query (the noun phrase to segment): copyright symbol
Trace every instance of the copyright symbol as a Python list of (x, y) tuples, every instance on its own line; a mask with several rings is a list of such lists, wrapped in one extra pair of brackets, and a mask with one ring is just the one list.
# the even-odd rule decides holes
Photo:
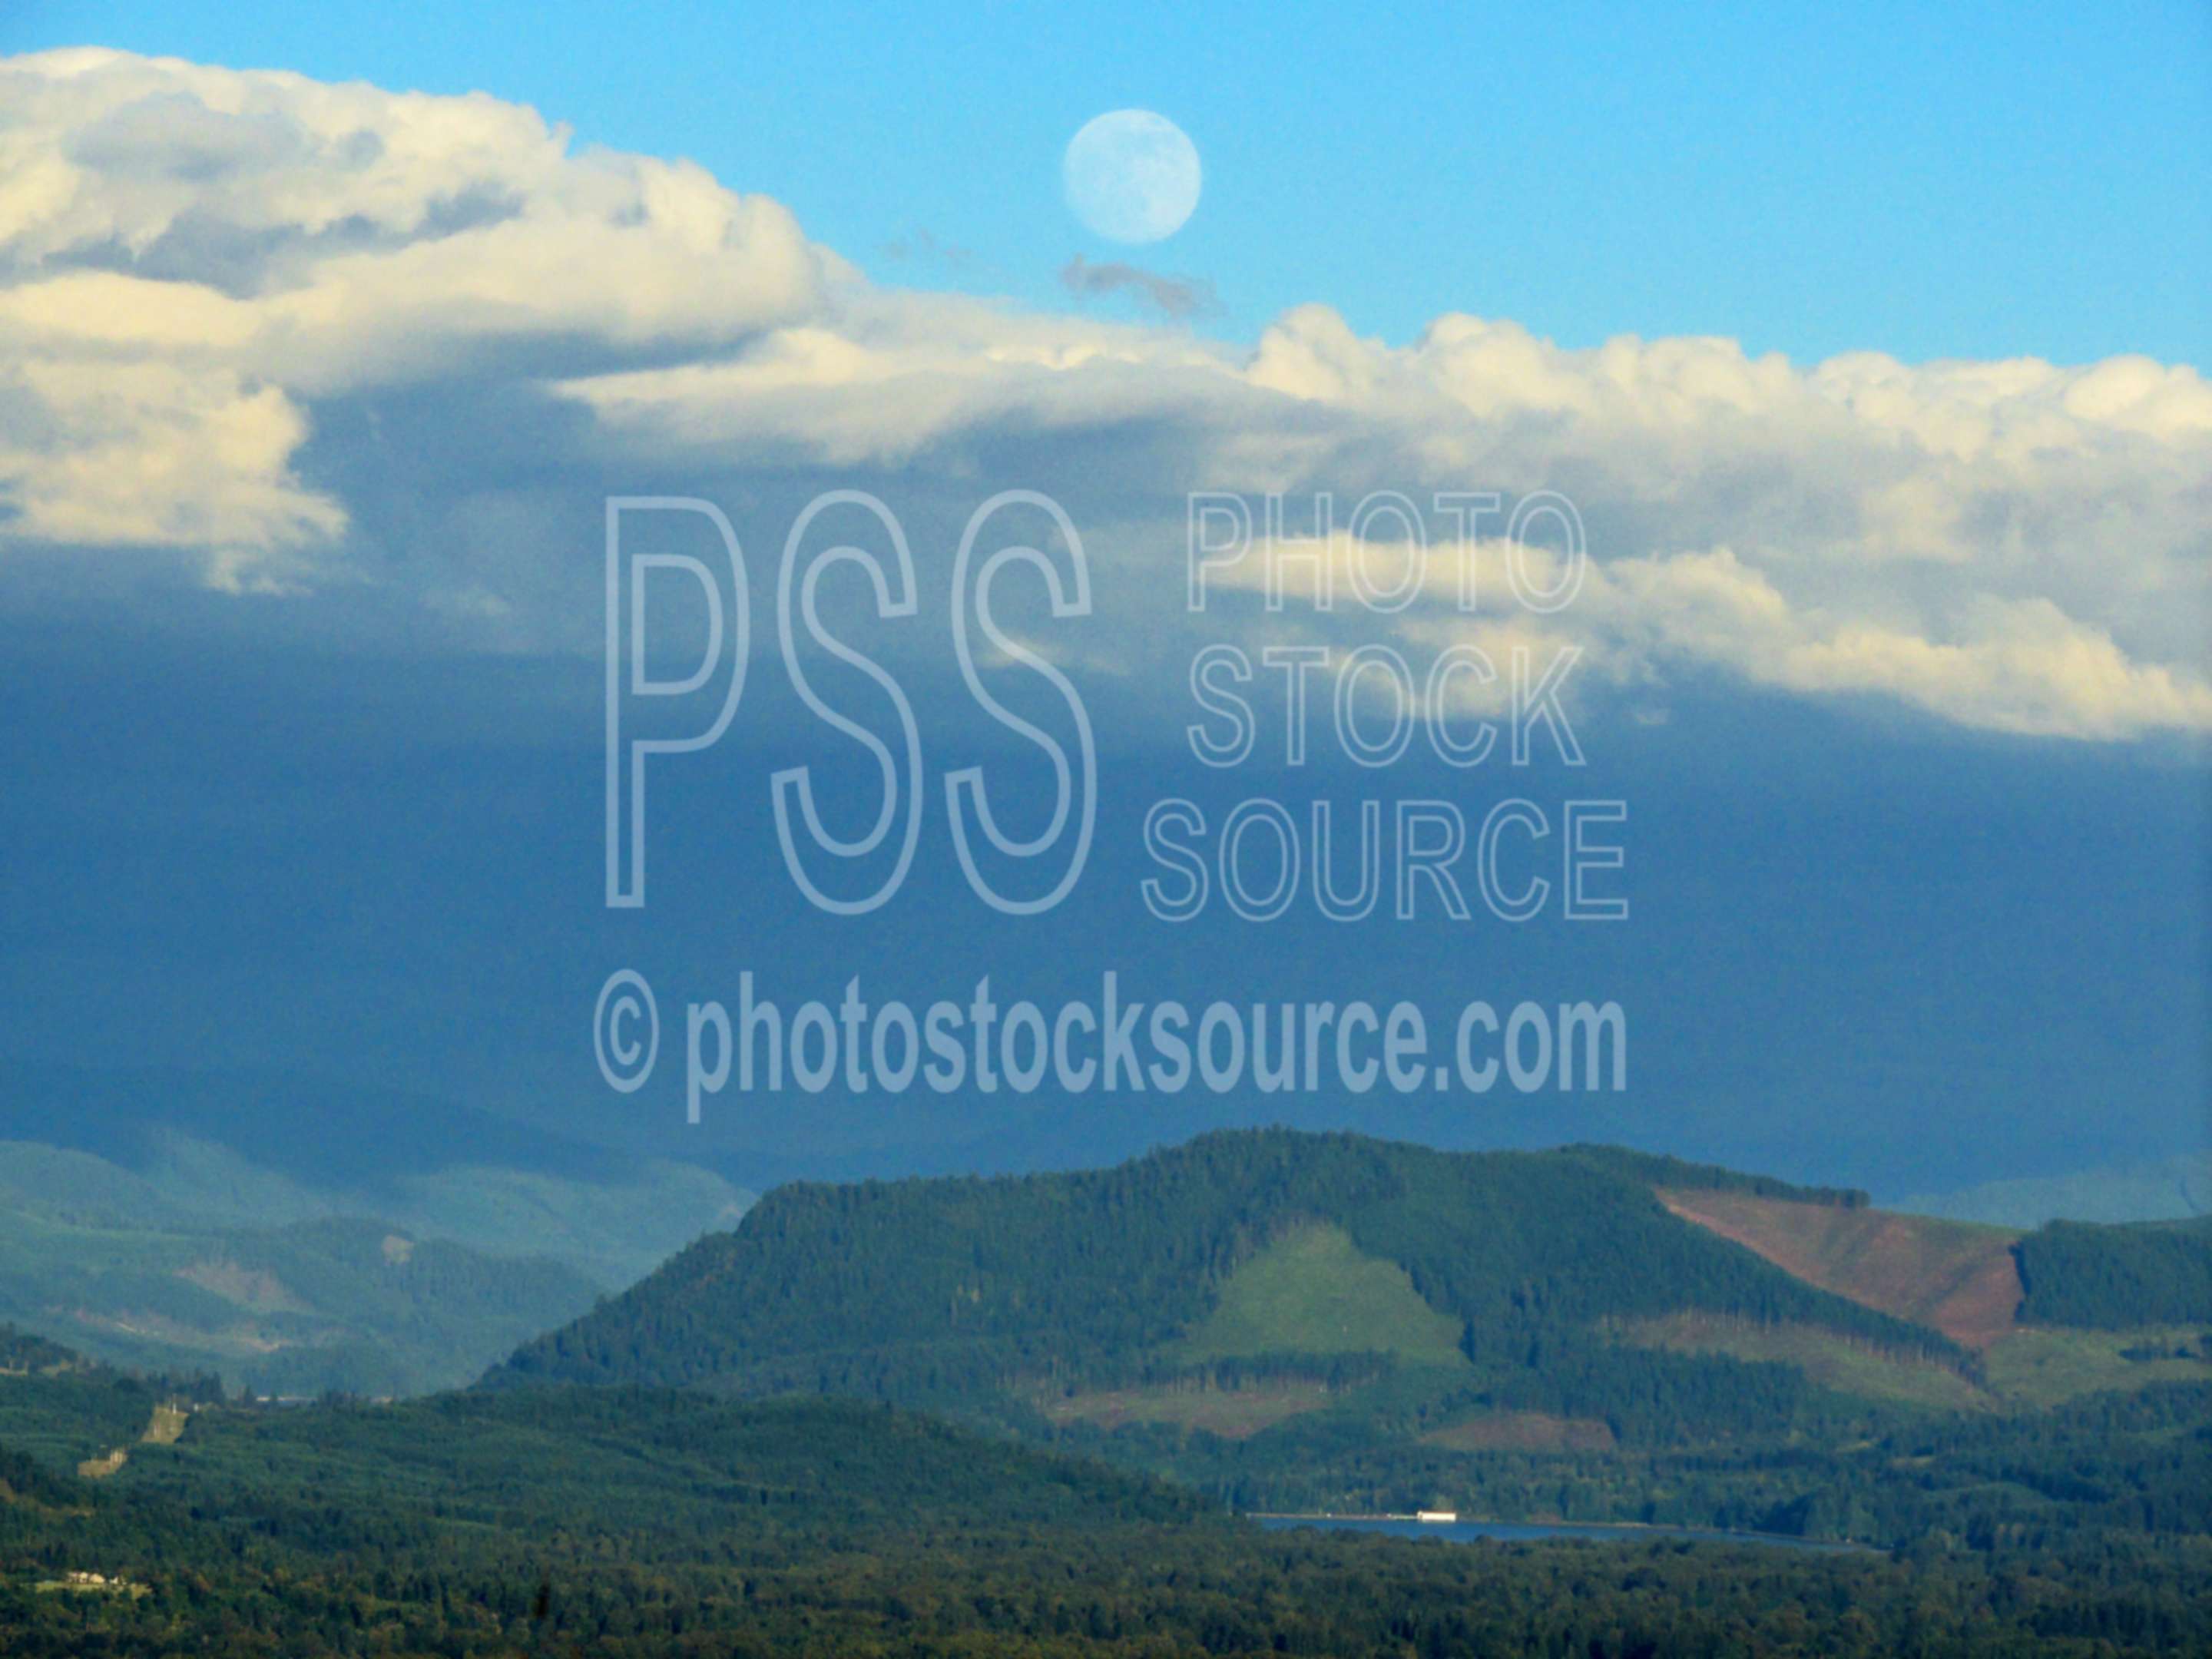
[[(595, 1056), (603, 1078), (611, 1087), (623, 1094), (634, 1093), (649, 1078), (656, 1060), (660, 1033), (657, 1006), (647, 982), (635, 970), (621, 969), (609, 977), (599, 993), (594, 1012), (592, 1035)], [(641, 1021), (644, 1026), (643, 1042), (640, 1042), (636, 1029)]]

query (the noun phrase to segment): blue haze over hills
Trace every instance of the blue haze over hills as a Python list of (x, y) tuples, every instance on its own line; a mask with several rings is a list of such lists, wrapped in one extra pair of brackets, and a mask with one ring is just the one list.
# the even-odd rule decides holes
[[(934, 812), (908, 890), (876, 917), (831, 921), (810, 911), (780, 869), (766, 800), (770, 763), (823, 750), (765, 674), (749, 731), (795, 731), (792, 752), (735, 741), (655, 775), (651, 905), (642, 917), (602, 908), (598, 665), (586, 659), (386, 659), (225, 643), (198, 651), (64, 626), (8, 641), (0, 853), (13, 872), (0, 915), (0, 1049), (20, 1063), (7, 1133), (44, 1139), (76, 1108), (52, 1071), (191, 1070), (345, 1080), (382, 1098), (371, 1141), (408, 1140), (416, 1164), (471, 1162), (456, 1102), (562, 1146), (705, 1162), (747, 1188), (787, 1178), (1091, 1164), (1224, 1123), (1279, 1121), (1474, 1147), (1606, 1139), (1897, 1196), (2199, 1152), (2207, 1140), (2207, 786), (2199, 758), (2148, 744), (2112, 750), (1966, 736), (1878, 711), (1679, 692), (1665, 724), (1642, 725), (1601, 698), (1583, 715), (1586, 769), (1347, 776), (1344, 767), (1206, 775), (1180, 752), (1181, 707), (1127, 688), (1092, 695), (1103, 747), (1099, 839), (1078, 893), (1048, 924), (988, 917), (962, 884)], [(1001, 1000), (1091, 996), (1109, 966), (1131, 997), (1419, 1000), (1435, 1024), (1467, 997), (1620, 1000), (1632, 1020), (1627, 1096), (999, 1097), (720, 1097), (687, 1129), (673, 1052), (645, 1091), (617, 1097), (593, 1070), (588, 1017), (599, 983), (625, 965), (653, 980), (677, 1051), (685, 999), (735, 1000), (743, 968), (781, 1003), (835, 999), (856, 971), (871, 999), (962, 997), (986, 973)], [(1304, 908), (1262, 930), (1213, 908), (1180, 928), (1144, 915), (1142, 812), (1160, 796), (1187, 793), (1217, 813), (1249, 793), (1351, 801), (1362, 793), (1464, 799), (1618, 797), (1630, 802), (1627, 924), (1323, 922)], [(298, 1134), (276, 1095), (239, 1101), (233, 1122), (203, 1093), (196, 1130), (246, 1152)], [(82, 1111), (159, 1119), (164, 1101), (104, 1088)], [(1033, 755), (998, 755), (996, 778), (1043, 781)], [(932, 759), (976, 740), (933, 727)]]

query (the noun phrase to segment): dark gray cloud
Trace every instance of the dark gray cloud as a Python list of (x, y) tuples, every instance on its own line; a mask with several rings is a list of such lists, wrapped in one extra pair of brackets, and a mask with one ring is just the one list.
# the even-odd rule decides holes
[(1167, 318), (1183, 320), (1218, 312), (1219, 302), (1212, 283), (1202, 279), (1160, 274), (1123, 262), (1090, 263), (1079, 253), (1060, 270), (1060, 281), (1069, 292), (1089, 297), (1128, 293)]
[(973, 250), (942, 240), (926, 227), (916, 226), (910, 233), (884, 244), (880, 251), (884, 258), (895, 261), (938, 261), (956, 268), (968, 265), (974, 258)]

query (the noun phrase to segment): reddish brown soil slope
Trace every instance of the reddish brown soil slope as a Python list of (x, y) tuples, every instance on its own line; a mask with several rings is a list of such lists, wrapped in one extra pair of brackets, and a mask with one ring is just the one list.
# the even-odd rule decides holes
[(1970, 1348), (1984, 1349), (2011, 1331), (2023, 1291), (2009, 1247), (2017, 1235), (2006, 1231), (1875, 1210), (1814, 1205), (1714, 1190), (1661, 1189), (1657, 1196), (1674, 1213), (1747, 1248), (1795, 1276), (1854, 1301), (1934, 1328)]

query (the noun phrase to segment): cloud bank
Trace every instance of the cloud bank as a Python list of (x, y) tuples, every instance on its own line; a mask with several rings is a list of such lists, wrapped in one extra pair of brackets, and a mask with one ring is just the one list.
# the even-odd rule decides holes
[[(1508, 321), (1449, 314), (1405, 346), (1363, 338), (1324, 305), (1295, 309), (1246, 346), (869, 283), (769, 198), (734, 193), (694, 164), (581, 149), (531, 110), (483, 96), (433, 97), (86, 50), (0, 61), (0, 577), (161, 566), (221, 588), (283, 590), (333, 605), (362, 593), (441, 621), (441, 637), (521, 648), (581, 648), (597, 554), (592, 495), (654, 483), (745, 505), (807, 476), (964, 501), (1013, 483), (1066, 499), (1131, 611), (1103, 613), (1103, 658), (1139, 672), (1180, 605), (1186, 491), (1310, 494), (1564, 491), (1581, 508), (1594, 561), (1582, 596), (1556, 617), (1468, 616), (1428, 591), (1387, 623), (1409, 645), (1545, 638), (1580, 645), (1602, 679), (1662, 694), (1675, 675), (1717, 673), (1792, 695), (1889, 698), (1965, 726), (2095, 740), (2212, 731), (2212, 388), (2196, 368), (2128, 356), (2076, 368), (2025, 360), (1909, 365), (1869, 352), (1805, 367), (1718, 338), (1619, 339), (1564, 349)], [(1327, 632), (1323, 619), (1246, 610), (1253, 633)], [(1326, 550), (1347, 566), (1394, 555), (1345, 537)], [(1085, 266), (1085, 290), (1137, 280)]]

